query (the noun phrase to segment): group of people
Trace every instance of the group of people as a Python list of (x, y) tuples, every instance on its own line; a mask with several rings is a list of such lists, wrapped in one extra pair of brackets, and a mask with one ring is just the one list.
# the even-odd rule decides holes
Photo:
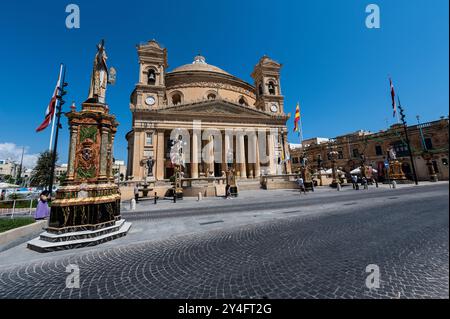
[[(351, 178), (353, 189), (358, 190), (359, 190), (358, 176), (356, 175), (352, 175)], [(364, 189), (368, 189), (369, 181), (369, 179), (364, 176), (361, 179), (361, 184), (363, 188)], [(377, 188), (378, 186), (378, 182), (376, 178), (371, 178), (370, 181), (375, 182), (376, 186)]]

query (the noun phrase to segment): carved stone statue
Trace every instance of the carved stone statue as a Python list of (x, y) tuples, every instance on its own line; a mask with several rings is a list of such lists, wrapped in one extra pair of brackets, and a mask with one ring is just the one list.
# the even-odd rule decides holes
[(105, 104), (105, 100), (106, 94), (107, 84), (114, 84), (115, 80), (116, 72), (114, 68), (111, 68), (108, 72), (107, 61), (108, 57), (107, 57), (105, 48), (103, 39), (100, 44), (97, 45), (97, 52), (94, 60), (88, 99), (88, 101), (92, 101), (100, 103)]
[(389, 158), (390, 160), (394, 160), (398, 159), (396, 157), (396, 153), (393, 147), (390, 147), (388, 150)]
[(146, 164), (148, 172), (147, 175), (148, 176), (150, 177), (153, 176), (153, 171), (154, 161), (152, 157), (151, 157), (147, 160)]

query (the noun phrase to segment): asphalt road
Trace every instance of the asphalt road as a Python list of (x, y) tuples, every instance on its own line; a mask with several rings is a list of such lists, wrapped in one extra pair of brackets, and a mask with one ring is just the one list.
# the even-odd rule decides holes
[[(125, 217), (138, 223), (140, 219), (167, 218), (167, 222), (180, 215), (211, 214), (242, 210), (251, 211), (272, 208), (292, 210), (292, 214), (286, 213), (286, 218), (194, 234), (173, 237), (158, 241), (151, 241), (92, 251), (9, 267), (0, 268), (0, 298), (300, 298), (449, 298), (449, 223), (448, 184), (417, 188), (413, 187), (390, 191), (348, 192), (348, 194), (311, 196), (302, 200), (302, 207), (341, 202), (339, 210), (328, 214), (296, 215), (295, 211), (300, 209), (298, 200), (286, 198), (269, 202), (255, 200), (250, 204), (227, 201), (213, 208), (201, 208), (136, 214), (130, 213)], [(66, 288), (66, 267), (71, 263), (80, 268), (80, 288)], [(367, 288), (367, 265), (375, 265), (379, 270), (380, 288)], [(375, 199), (384, 198), (375, 205), (367, 205)]]

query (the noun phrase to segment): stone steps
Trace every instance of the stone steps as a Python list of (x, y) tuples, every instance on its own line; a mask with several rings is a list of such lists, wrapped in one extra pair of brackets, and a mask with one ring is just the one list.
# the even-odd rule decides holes
[(38, 237), (28, 242), (27, 247), (32, 250), (43, 253), (46, 252), (84, 247), (89, 246), (94, 246), (104, 242), (112, 240), (126, 235), (132, 224), (124, 221), (126, 220), (121, 219), (112, 226), (99, 229), (92, 231), (82, 231), (60, 234), (54, 234), (46, 232), (43, 233)]

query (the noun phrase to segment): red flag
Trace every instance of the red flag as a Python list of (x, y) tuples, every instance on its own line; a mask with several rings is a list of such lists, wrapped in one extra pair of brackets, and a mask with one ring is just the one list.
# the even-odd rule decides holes
[(46, 109), (45, 118), (41, 125), (36, 129), (36, 132), (39, 132), (43, 130), (48, 127), (52, 120), (53, 116), (55, 112), (57, 99), (57, 94), (59, 87), (59, 80), (60, 82), (59, 78), (58, 81), (52, 97), (50, 102)]
[(391, 95), (393, 111), (393, 117), (397, 116), (396, 115), (397, 108), (396, 106), (395, 97), (395, 93), (393, 84), (391, 78), (389, 78), (390, 83)]
[(300, 119), (300, 108), (298, 103), (297, 103), (295, 115), (294, 122), (294, 132), (299, 132), (299, 128), (298, 123)]

